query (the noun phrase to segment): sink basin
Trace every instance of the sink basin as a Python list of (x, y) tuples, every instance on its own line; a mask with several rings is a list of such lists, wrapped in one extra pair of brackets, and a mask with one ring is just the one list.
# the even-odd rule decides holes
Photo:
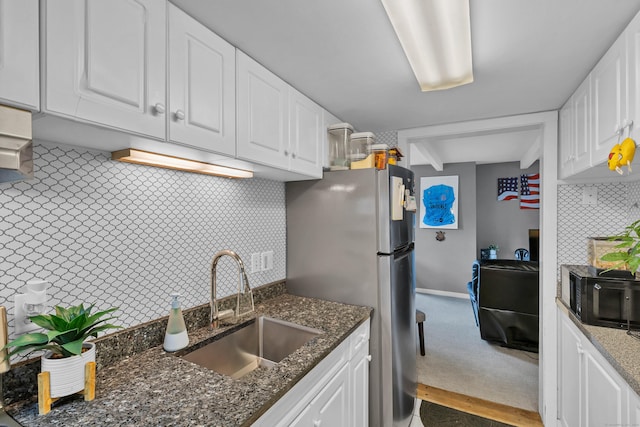
[(193, 351), (180, 355), (183, 359), (236, 379), (241, 377), (258, 368), (268, 368), (272, 367), (312, 339), (322, 333), (322, 331), (293, 323), (269, 317), (261, 316), (250, 324), (234, 332)]

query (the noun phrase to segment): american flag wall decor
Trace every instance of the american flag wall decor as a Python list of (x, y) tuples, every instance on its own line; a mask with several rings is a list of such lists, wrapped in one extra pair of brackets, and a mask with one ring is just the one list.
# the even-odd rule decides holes
[(520, 206), (521, 209), (539, 209), (540, 205), (540, 173), (530, 174), (520, 175), (521, 183)]
[(508, 178), (498, 178), (498, 196), (497, 200), (500, 201), (516, 199), (518, 198), (518, 177), (510, 177)]

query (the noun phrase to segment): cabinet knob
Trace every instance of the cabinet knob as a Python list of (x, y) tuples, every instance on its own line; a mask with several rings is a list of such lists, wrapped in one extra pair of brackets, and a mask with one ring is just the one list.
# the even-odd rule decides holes
[(296, 154), (292, 152), (291, 155), (291, 157), (295, 159), (296, 158)]
[(321, 423), (321, 420), (314, 420), (313, 422), (313, 426), (316, 427), (320, 427)]
[(372, 358), (372, 357), (371, 355), (367, 355), (366, 358), (367, 361), (371, 362)]
[(156, 114), (160, 115), (164, 114), (166, 110), (164, 105), (161, 103), (156, 103), (154, 107), (154, 112), (155, 110)]
[(284, 150), (284, 155), (286, 156), (290, 155), (289, 154), (288, 150)]
[(184, 120), (185, 116), (185, 112), (179, 109), (175, 113), (175, 118), (178, 120)]
[(580, 354), (580, 355), (584, 353), (584, 351), (580, 343), (578, 343), (576, 344), (577, 348), (577, 353)]

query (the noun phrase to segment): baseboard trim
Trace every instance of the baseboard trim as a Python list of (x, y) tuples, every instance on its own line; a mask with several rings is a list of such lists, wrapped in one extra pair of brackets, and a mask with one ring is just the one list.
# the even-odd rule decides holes
[(416, 292), (419, 293), (436, 295), (443, 296), (459, 298), (464, 299), (468, 299), (469, 295), (467, 293), (463, 293), (447, 291), (436, 290), (420, 288), (416, 288)]

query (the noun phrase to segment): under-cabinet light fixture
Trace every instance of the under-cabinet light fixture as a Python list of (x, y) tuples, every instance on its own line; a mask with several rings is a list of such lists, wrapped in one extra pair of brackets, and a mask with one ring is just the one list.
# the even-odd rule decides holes
[(160, 154), (134, 149), (125, 149), (112, 152), (112, 160), (143, 165), (159, 167), (196, 173), (210, 175), (232, 178), (253, 178), (253, 172), (245, 170), (222, 166)]
[(381, 0), (386, 12), (397, 35), (422, 91), (440, 90), (455, 87), (473, 82), (469, 0)]

